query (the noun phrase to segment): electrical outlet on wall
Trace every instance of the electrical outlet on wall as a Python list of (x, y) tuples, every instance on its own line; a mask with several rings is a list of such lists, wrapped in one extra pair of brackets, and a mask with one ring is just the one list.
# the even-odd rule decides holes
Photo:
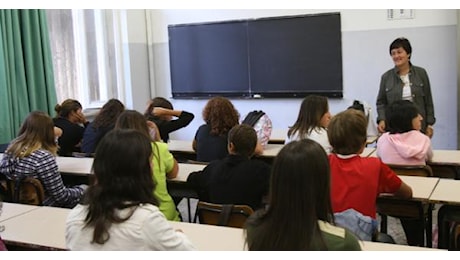
[(387, 18), (388, 20), (407, 19), (413, 19), (414, 17), (414, 10), (412, 9), (388, 9), (387, 12)]

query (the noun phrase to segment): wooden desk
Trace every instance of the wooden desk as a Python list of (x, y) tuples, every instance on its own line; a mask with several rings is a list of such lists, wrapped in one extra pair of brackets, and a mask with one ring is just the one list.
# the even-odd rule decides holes
[(412, 189), (413, 193), (413, 200), (426, 201), (431, 201), (431, 197), (440, 180), (440, 178), (434, 177), (407, 176), (400, 176), (402, 175), (398, 176), (402, 179), (402, 181), (409, 185)]
[[(170, 140), (168, 143), (168, 148), (171, 153), (176, 154), (180, 153), (181, 154), (196, 155), (196, 152), (193, 150), (192, 145), (192, 141), (178, 140)], [(271, 159), (275, 157), (284, 145), (282, 144), (267, 144), (266, 148), (264, 150), (262, 155), (261, 155), (257, 157), (267, 158), (271, 158)]]
[[(3, 239), (7, 244), (12, 244), (26, 246), (30, 248), (52, 250), (65, 250), (65, 222), (70, 209), (47, 207), (38, 207), (38, 208), (12, 218), (2, 222), (5, 227), (5, 231), (1, 233)], [(200, 251), (245, 251), (243, 229), (198, 224), (181, 222), (173, 222), (168, 222), (176, 229), (181, 229), (196, 247)], [(363, 250), (370, 251), (376, 250), (380, 251), (425, 250), (436, 250), (427, 248), (369, 242), (360, 242)]]
[(181, 222), (170, 222), (175, 229), (181, 229), (184, 233), (192, 242), (198, 250), (203, 251), (240, 251), (245, 250), (244, 243), (243, 229), (217, 226), (201, 224)]
[(375, 242), (367, 241), (361, 241), (360, 243), (363, 251), (439, 251), (441, 250), (439, 249), (423, 247), (412, 246), (404, 245), (392, 244)]
[[(198, 250), (213, 251), (236, 251), (247, 250), (244, 243), (244, 236), (243, 229), (216, 226), (181, 222), (169, 222), (177, 229), (181, 229), (192, 242)], [(428, 250), (432, 251), (437, 249), (421, 247), (416, 247), (404, 245), (390, 244), (381, 243), (366, 241), (359, 241), (363, 251), (424, 251)]]
[(366, 142), (366, 146), (367, 145), (374, 143), (378, 140), (379, 136), (367, 136)]
[(69, 173), (75, 175), (83, 175), (81, 176), (93, 175), (92, 170), (93, 158), (86, 157), (82, 158), (72, 157), (61, 157), (57, 156), (56, 159), (58, 167), (59, 172), (64, 173)]
[(196, 154), (197, 153), (193, 150), (192, 143), (194, 141), (188, 140), (169, 140), (168, 145), (168, 147), (169, 151), (174, 152), (179, 152), (192, 154)]
[(288, 129), (272, 129), (272, 130), (268, 143), (271, 144), (284, 144), (287, 137), (287, 135)]
[(434, 203), (439, 203), (455, 205), (460, 205), (460, 180), (444, 179), (440, 179), (438, 183), (430, 197), (430, 201)]
[(443, 165), (447, 165), (460, 166), (460, 150), (433, 150), (433, 157), (431, 161), (429, 161), (429, 164)]
[(4, 221), (22, 214), (24, 214), (32, 210), (34, 210), (40, 208), (39, 206), (28, 205), (12, 203), (3, 202), (2, 212), (0, 215), (0, 222)]
[(51, 207), (47, 207), (43, 206), (1, 222), (1, 224), (5, 226), (5, 229), (2, 233), (2, 239), (8, 244), (30, 248), (44, 250), (65, 250), (65, 222), (70, 209)]
[(168, 181), (185, 182), (187, 181), (187, 178), (191, 172), (203, 170), (206, 166), (207, 165), (197, 164), (179, 163), (179, 171), (177, 177), (173, 179), (169, 179)]

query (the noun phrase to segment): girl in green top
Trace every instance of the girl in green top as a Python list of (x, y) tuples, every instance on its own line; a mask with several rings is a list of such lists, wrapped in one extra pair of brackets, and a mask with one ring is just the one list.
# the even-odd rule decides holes
[(176, 221), (180, 221), (180, 218), (174, 202), (167, 189), (167, 179), (176, 178), (178, 171), (178, 164), (168, 149), (167, 144), (158, 141), (158, 130), (153, 122), (148, 122), (142, 114), (134, 110), (125, 110), (119, 117), (116, 124), (115, 129), (135, 129), (141, 132), (150, 138), (152, 141), (153, 159), (152, 157), (153, 171), (153, 178), (156, 184), (154, 194), (158, 201), (160, 210), (168, 220)]

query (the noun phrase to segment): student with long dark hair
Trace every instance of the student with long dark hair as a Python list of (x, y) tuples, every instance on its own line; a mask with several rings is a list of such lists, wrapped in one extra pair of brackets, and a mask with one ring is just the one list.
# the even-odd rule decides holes
[(96, 150), (93, 167), (96, 180), (95, 184), (89, 187), (81, 204), (72, 209), (66, 221), (66, 246), (72, 250), (192, 250), (195, 248), (182, 232), (175, 231), (159, 209), (157, 200), (152, 192), (155, 188), (155, 184), (152, 178), (151, 159), (153, 155), (149, 137), (139, 131), (131, 129), (116, 129), (108, 133), (101, 141)]
[(294, 140), (309, 139), (313, 140), (319, 143), (329, 155), (332, 149), (327, 136), (327, 129), (331, 116), (327, 98), (323, 96), (310, 95), (303, 100), (301, 104), (296, 122), (289, 128), (287, 136), (286, 143), (290, 142)]
[(82, 141), (81, 151), (87, 154), (91, 154), (95, 152), (97, 145), (104, 136), (108, 132), (114, 128), (117, 119), (120, 114), (125, 110), (125, 106), (120, 100), (116, 99), (111, 99), (105, 103), (98, 114), (92, 122), (85, 129)]
[(330, 179), (328, 158), (323, 148), (314, 141), (305, 139), (298, 141), (294, 141), (284, 146), (278, 154), (273, 163), (270, 184), (270, 194), (267, 209), (256, 211), (248, 220), (245, 227), (246, 235), (246, 240), (249, 250), (361, 250), (360, 246), (355, 236), (347, 230), (333, 225), (333, 216), (330, 197)]

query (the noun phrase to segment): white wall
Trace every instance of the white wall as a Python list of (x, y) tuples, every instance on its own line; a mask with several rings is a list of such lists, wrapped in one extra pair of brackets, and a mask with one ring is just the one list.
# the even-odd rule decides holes
[[(153, 55), (153, 65), (150, 65), (150, 73), (154, 75), (152, 80), (145, 79), (150, 85), (152, 96), (171, 97), (167, 28), (167, 24), (175, 24), (279, 16), (340, 11), (342, 23), (343, 79), (344, 99), (329, 99), (332, 114), (347, 108), (355, 98), (370, 104), (375, 112), (375, 102), (381, 74), (393, 66), (388, 49), (389, 45), (396, 37), (405, 36), (410, 40), (413, 46), (413, 64), (424, 67), (429, 73), (433, 94), (437, 121), (432, 145), (437, 149), (457, 149), (457, 10), (415, 10), (415, 18), (408, 20), (387, 20), (387, 10), (262, 10), (253, 9), (249, 10), (146, 10), (151, 42), (147, 43), (149, 50)], [(286, 128), (295, 121), (302, 99), (285, 99), (245, 100), (237, 99), (232, 101), (242, 116), (253, 109), (262, 109), (271, 117), (275, 128)], [(177, 100), (171, 100), (176, 108), (186, 110), (195, 114), (196, 118), (189, 126), (174, 133), (172, 139), (192, 139), (197, 128), (203, 123), (201, 112), (207, 100)], [(142, 110), (148, 97), (136, 97), (145, 101), (135, 104), (135, 109)]]

